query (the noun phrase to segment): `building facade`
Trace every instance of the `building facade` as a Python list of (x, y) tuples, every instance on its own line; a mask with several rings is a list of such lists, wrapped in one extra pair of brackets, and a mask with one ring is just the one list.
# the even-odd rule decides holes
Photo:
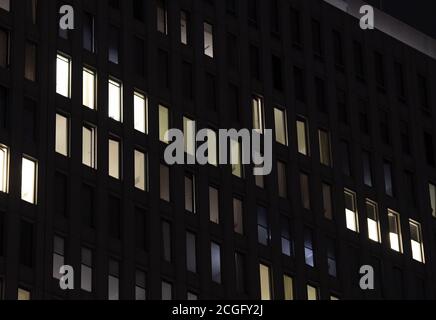
[[(436, 82), (436, 59), (379, 30), (361, 30), (358, 19), (322, 0), (186, 0), (16, 1), (2, 0), (0, 6), (0, 297), (4, 299), (183, 299), (312, 299), (436, 299), (436, 161), (434, 148), (436, 100), (432, 88)], [(251, 165), (217, 165), (217, 130), (234, 129), (274, 130), (272, 174), (254, 177)], [(164, 134), (171, 127), (189, 132), (207, 128), (208, 165), (167, 165), (163, 156), (168, 143)], [(62, 290), (59, 285), (59, 267), (70, 264), (74, 271), (74, 290)], [(370, 266), (374, 271), (374, 290), (361, 290), (361, 266)], [(59, 29), (60, 9), (74, 9), (74, 30)], [(188, 155), (195, 153), (195, 142), (187, 137), (184, 148)], [(231, 144), (230, 154), (240, 158), (240, 142)]]

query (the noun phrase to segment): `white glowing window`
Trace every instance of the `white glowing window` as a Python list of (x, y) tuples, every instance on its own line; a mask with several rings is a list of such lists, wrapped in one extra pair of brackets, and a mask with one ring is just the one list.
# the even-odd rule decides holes
[(261, 301), (271, 300), (272, 299), (271, 276), (270, 269), (269, 267), (262, 264), (260, 264), (260, 270), (259, 268), (260, 276)]
[(7, 147), (3, 146), (0, 145), (0, 192), (5, 193), (9, 192), (8, 191), (8, 179), (9, 173), (8, 175), (9, 167), (9, 150)]
[(134, 129), (142, 133), (147, 134), (148, 132), (148, 111), (147, 100), (144, 95), (141, 94), (135, 91), (134, 96)]
[(56, 61), (56, 92), (61, 95), (65, 97), (70, 98), (71, 88), (71, 59), (64, 56), (58, 53)]
[(96, 157), (96, 129), (90, 126), (84, 126), (82, 129), (82, 163), (87, 166), (95, 169), (97, 164)]
[(276, 108), (274, 108), (275, 127), (276, 141), (277, 142), (281, 144), (286, 146), (288, 145), (287, 126), (286, 115), (286, 111)]
[(53, 278), (60, 280), (61, 277), (60, 268), (65, 265), (65, 261), (64, 257), (65, 253), (65, 243), (64, 239), (57, 236), (55, 236), (53, 246), (54, 244), (53, 253)]
[(169, 109), (161, 105), (159, 105), (159, 138), (161, 142), (169, 144), (167, 133), (169, 129)]
[(346, 225), (348, 229), (355, 232), (359, 232), (358, 215), (357, 209), (356, 206), (356, 197), (355, 193), (351, 192), (352, 191), (345, 190), (345, 209), (346, 221)]
[(82, 71), (83, 79), (83, 102), (82, 100), (83, 105), (89, 108), (94, 110), (95, 108), (95, 102), (96, 96), (95, 92), (96, 86), (96, 76), (95, 72), (87, 68), (83, 68), (83, 73)]
[(399, 214), (393, 211), (389, 210), (388, 214), (389, 228), (389, 235), (390, 245), (391, 249), (397, 252), (402, 253), (402, 242), (401, 235), (400, 218)]
[(307, 300), (310, 301), (315, 301), (319, 299), (318, 290), (318, 289), (310, 285), (307, 285)]
[(257, 131), (258, 133), (263, 134), (264, 130), (264, 112), (263, 99), (259, 97), (253, 97), (252, 102), (253, 123), (253, 129)]
[(308, 133), (307, 124), (306, 120), (300, 119), (301, 120), (297, 120), (297, 137), (298, 149), (299, 153), (305, 155), (305, 156), (309, 156), (309, 152)]
[(433, 184), (429, 184), (429, 188), (430, 200), (432, 212), (433, 217), (435, 217), (436, 219), (436, 186)]
[(411, 220), (409, 222), (410, 227), (411, 241), (412, 255), (413, 259), (419, 262), (423, 263), (425, 262), (424, 253), (424, 248), (423, 244), (422, 237), (421, 225), (418, 223)]
[(6, 11), (10, 11), (10, 0), (1, 0), (0, 3), (0, 8), (4, 9)]
[(213, 33), (213, 26), (210, 24), (206, 22), (204, 22), (204, 54), (212, 58), (214, 57), (214, 52)]
[(108, 161), (109, 169), (109, 176), (110, 176), (116, 179), (120, 179), (120, 142), (116, 140), (110, 139), (109, 140), (109, 152), (108, 150), (109, 158), (108, 156), (109, 163)]
[(109, 101), (109, 118), (110, 118), (116, 121), (122, 122), (122, 86), (120, 82), (111, 79), (110, 81), (109, 79), (109, 97), (108, 95)]
[(191, 156), (195, 156), (196, 144), (196, 122), (186, 117), (183, 118), (184, 132), (184, 149), (187, 154)]
[(167, 34), (168, 32), (167, 13), (167, 11), (166, 0), (158, 0), (157, 5), (157, 30), (163, 34)]
[(376, 242), (380, 242), (381, 241), (380, 236), (380, 226), (379, 221), (377, 204), (367, 199), (366, 204), (367, 221), (368, 227), (368, 235), (369, 239)]
[(23, 157), (22, 160), (22, 168), (21, 191), (21, 199), (24, 201), (35, 205), (37, 201), (36, 197), (37, 183), (37, 165), (36, 161)]
[(188, 31), (189, 26), (189, 19), (188, 15), (185, 11), (181, 11), (180, 23), (181, 29), (181, 43), (187, 45), (189, 41), (189, 34), (188, 36), (189, 30)]
[(59, 114), (56, 114), (56, 137), (55, 146), (56, 152), (62, 155), (67, 156), (69, 155), (69, 131), (68, 118)]
[(231, 158), (232, 170), (232, 174), (237, 177), (242, 178), (242, 173), (243, 175), (242, 168), (241, 143), (232, 139), (231, 142)]
[(147, 189), (147, 166), (146, 155), (143, 153), (139, 151), (135, 150), (134, 154), (135, 182), (135, 188), (140, 189), (138, 190), (146, 191)]

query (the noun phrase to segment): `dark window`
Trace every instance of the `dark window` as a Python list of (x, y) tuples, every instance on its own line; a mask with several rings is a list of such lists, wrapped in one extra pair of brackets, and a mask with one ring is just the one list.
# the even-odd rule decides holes
[(289, 220), (287, 217), (282, 217), (281, 220), (281, 236), (282, 254), (283, 254), (287, 256), (292, 256), (293, 254), (293, 243), (291, 237), (290, 227)]
[(406, 187), (405, 189), (406, 193), (405, 193), (409, 203), (411, 207), (416, 208), (417, 202), (416, 192), (415, 185), (415, 178), (413, 173), (411, 172), (406, 171), (405, 174), (405, 183)]
[(141, 39), (137, 37), (135, 37), (134, 44), (135, 45), (134, 60), (135, 70), (136, 74), (143, 77), (145, 74), (145, 53), (144, 40)]
[(119, 58), (120, 38), (119, 29), (113, 26), (110, 26), (108, 32), (109, 32), (108, 37), (108, 49), (109, 61), (115, 64), (118, 64), (120, 59)]
[(91, 52), (95, 52), (96, 51), (95, 44), (96, 44), (95, 39), (95, 23), (93, 15), (89, 14), (90, 13), (85, 13), (83, 16), (83, 48)]
[(257, 27), (258, 21), (258, 0), (251, 0), (247, 2), (248, 6), (248, 20), (250, 24)]
[(283, 83), (282, 66), (282, 62), (280, 58), (274, 55), (272, 57), (272, 67), (273, 81), (273, 85), (276, 90), (281, 91), (283, 90)]
[(291, 40), (293, 45), (299, 48), (301, 48), (303, 44), (302, 41), (302, 37), (301, 32), (302, 34), (301, 25), (301, 17), (300, 13), (297, 9), (293, 8), (291, 8), (290, 13), (291, 34)]
[(133, 0), (133, 14), (134, 18), (140, 21), (144, 21), (144, 12), (145, 14), (144, 7), (144, 0)]
[(325, 113), (328, 113), (328, 106), (325, 94), (325, 83), (323, 79), (316, 77), (315, 80), (316, 99), (316, 103), (318, 111)]
[(230, 14), (234, 16), (237, 16), (237, 12), (238, 12), (237, 8), (238, 0), (226, 0), (226, 11)]
[(363, 50), (362, 46), (360, 42), (354, 41), (353, 44), (354, 57), (355, 73), (357, 78), (363, 80), (365, 77), (365, 62)]
[(229, 83), (228, 88), (228, 98), (229, 114), (231, 115), (231, 119), (235, 122), (239, 123), (240, 121), (240, 112), (239, 108), (240, 106), (239, 89), (236, 85)]
[(9, 67), (9, 49), (10, 51), (9, 42), (9, 32), (3, 29), (0, 29), (0, 67), (5, 68)]
[(385, 75), (384, 58), (382, 54), (378, 52), (375, 52), (374, 55), (375, 72), (377, 88), (382, 91), (386, 90), (385, 89)]
[[(0, 256), (3, 256), (4, 254), (4, 240), (6, 232), (5, 231), (5, 214), (2, 212), (0, 212)], [(2, 297), (0, 294), (0, 299), (2, 299)], [(0, 290), (1, 292), (1, 287)]]
[(409, 155), (411, 154), (410, 133), (410, 128), (408, 122), (404, 121), (401, 121), (400, 127), (401, 133), (400, 132), (401, 137), (401, 141), (402, 149), (403, 153)]
[(333, 30), (333, 41), (334, 59), (335, 65), (337, 69), (343, 70), (344, 68), (344, 60), (343, 49), (342, 36), (340, 32), (336, 30)]
[(323, 54), (322, 34), (320, 21), (313, 19), (312, 20), (312, 38), (313, 50), (315, 57), (322, 58)]
[(183, 95), (186, 99), (191, 100), (193, 97), (193, 81), (192, 66), (189, 62), (184, 61), (182, 65), (182, 77), (183, 79), (182, 83)]
[(333, 277), (337, 277), (337, 270), (336, 251), (336, 245), (334, 240), (332, 239), (328, 239), (327, 244), (327, 254), (328, 270), (328, 274)]
[(114, 238), (118, 240), (122, 239), (121, 238), (121, 228), (122, 230), (121, 223), (121, 203), (120, 199), (113, 196), (109, 196), (108, 207), (109, 215), (108, 219), (109, 225), (109, 235)]
[(30, 99), (26, 98), (25, 100), (25, 104), (23, 110), (23, 133), (26, 140), (26, 141), (31, 142), (36, 142), (37, 140), (37, 135), (36, 114), (37, 110), (36, 106), (36, 102)]
[(143, 210), (139, 208), (135, 208), (135, 237), (136, 247), (137, 249), (145, 251), (146, 249), (146, 212)]
[(257, 80), (261, 80), (260, 61), (260, 55), (258, 46), (250, 45), (250, 67), (251, 77)]
[(206, 84), (205, 82), (206, 88), (206, 105), (210, 107), (211, 110), (215, 110), (216, 111), (217, 106), (216, 89), (216, 85), (215, 76), (207, 72), (206, 77)]
[(85, 225), (92, 228), (94, 227), (94, 215), (95, 211), (94, 198), (94, 188), (88, 185), (84, 184), (82, 185), (81, 200), (81, 205), (82, 217), (84, 225)]
[(305, 81), (304, 72), (301, 68), (295, 67), (293, 71), (294, 75), (294, 84), (295, 96), (297, 100), (304, 103), (306, 99), (305, 85)]
[(405, 87), (404, 78), (404, 71), (403, 66), (400, 62), (395, 62), (394, 66), (395, 72), (396, 89), (398, 98), (402, 101), (406, 99)]
[(159, 75), (159, 83), (160, 87), (165, 89), (169, 89), (169, 67), (168, 54), (165, 50), (159, 49), (158, 53), (158, 57)]
[(280, 36), (280, 23), (281, 21), (280, 16), (280, 12), (278, 0), (271, 0), (269, 1), (270, 5), (270, 21), (271, 33), (275, 36)]
[(370, 127), (368, 111), (368, 104), (367, 100), (359, 99), (359, 119), (360, 129), (363, 134), (369, 135), (370, 131)]
[(55, 211), (56, 215), (58, 215), (62, 217), (66, 217), (67, 215), (68, 201), (67, 203), (68, 195), (67, 176), (59, 172), (55, 172)]
[(352, 175), (351, 164), (351, 156), (349, 143), (346, 141), (341, 141), (342, 163), (342, 173), (345, 175), (350, 176)]
[(424, 141), (426, 157), (428, 165), (435, 167), (436, 164), (435, 161), (434, 146), (433, 139), (432, 135), (426, 132), (424, 134)]
[(418, 75), (418, 82), (419, 98), (420, 106), (427, 110), (429, 109), (428, 92), (427, 82), (427, 78), (422, 75)]
[(227, 33), (227, 61), (229, 68), (234, 69), (234, 70), (238, 69), (239, 63), (239, 50), (237, 37), (233, 34), (231, 33)]
[(379, 110), (380, 124), (380, 131), (382, 140), (386, 145), (390, 145), (391, 141), (390, 127), (390, 123), (389, 119), (388, 112), (384, 110)]
[(171, 229), (171, 225), (169, 222), (163, 221), (162, 224), (162, 256), (163, 260), (167, 262), (171, 262), (172, 258), (172, 250)]
[(392, 163), (388, 161), (385, 161), (384, 164), (384, 171), (385, 189), (385, 193), (389, 196), (393, 197), (394, 195), (394, 185), (393, 180)]
[(8, 127), (8, 89), (4, 88), (5, 87), (0, 86), (0, 128), (4, 129)]
[(369, 152), (364, 151), (362, 155), (364, 180), (364, 184), (369, 187), (372, 187), (373, 185), (372, 165), (371, 156), (369, 153)]
[(32, 269), (34, 261), (34, 227), (32, 223), (24, 221), (21, 221), (20, 236), (20, 264), (21, 264)]
[(270, 234), (268, 218), (268, 213), (266, 208), (259, 206), (257, 208), (258, 229), (258, 242), (263, 245), (268, 246), (270, 242)]
[(27, 80), (31, 81), (35, 81), (36, 79), (36, 60), (37, 52), (36, 54), (37, 49), (35, 44), (30, 42), (26, 42), (25, 53), (25, 69), (24, 76)]
[(338, 118), (341, 123), (345, 124), (349, 124), (349, 116), (347, 99), (347, 95), (346, 91), (338, 88), (336, 93)]
[(246, 291), (246, 287), (245, 276), (246, 272), (245, 267), (245, 258), (243, 254), (236, 252), (235, 255), (235, 261), (236, 281), (236, 289), (238, 293), (245, 293)]

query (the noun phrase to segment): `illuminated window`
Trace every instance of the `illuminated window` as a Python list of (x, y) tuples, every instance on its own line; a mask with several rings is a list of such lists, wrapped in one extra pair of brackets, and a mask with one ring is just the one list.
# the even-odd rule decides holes
[(282, 198), (287, 198), (287, 179), (286, 168), (286, 164), (280, 161), (278, 161), (277, 164), (278, 184), (278, 188), (279, 196)]
[(270, 241), (270, 233), (268, 217), (268, 213), (266, 208), (259, 206), (257, 208), (257, 214), (258, 236), (258, 242), (263, 245), (268, 246)]
[(87, 166), (96, 169), (97, 162), (96, 155), (96, 129), (93, 127), (86, 125), (87, 126), (83, 126), (82, 131), (82, 163)]
[(92, 273), (93, 259), (93, 255), (92, 251), (86, 248), (82, 248), (81, 251), (81, 289), (87, 292), (92, 292), (92, 280), (93, 278)]
[(310, 301), (314, 301), (319, 300), (319, 296), (318, 289), (316, 287), (309, 285), (307, 285), (307, 300)]
[(10, 0), (1, 0), (0, 3), (0, 8), (6, 11), (10, 11)]
[(108, 155), (109, 176), (110, 176), (116, 179), (120, 179), (121, 172), (120, 167), (121, 162), (120, 159), (120, 142), (116, 140), (110, 139), (109, 140), (109, 152), (108, 150), (109, 157)]
[(115, 300), (119, 300), (119, 280), (120, 270), (119, 262), (114, 260), (109, 260), (109, 265), (108, 286), (108, 299), (111, 301)]
[(169, 301), (173, 299), (173, 295), (172, 290), (173, 287), (171, 283), (164, 281), (162, 281), (161, 286), (162, 296), (162, 300), (165, 301)]
[(196, 122), (186, 117), (183, 117), (184, 133), (184, 149), (187, 154), (193, 157), (195, 156), (196, 144)]
[(21, 198), (24, 201), (32, 204), (36, 204), (37, 202), (37, 162), (28, 158), (24, 157), (22, 159), (22, 163)]
[(148, 132), (148, 107), (147, 100), (145, 96), (137, 92), (134, 92), (134, 129), (142, 133), (147, 134)]
[(233, 140), (231, 140), (231, 156), (232, 170), (232, 174), (237, 177), (242, 178), (243, 173), (242, 168), (242, 166), (241, 143), (237, 141)]
[(216, 243), (212, 242), (211, 245), (211, 263), (212, 277), (212, 281), (216, 283), (221, 284), (221, 246)]
[(181, 33), (181, 43), (187, 45), (188, 45), (190, 39), (189, 38), (189, 24), (190, 22), (188, 13), (184, 11), (181, 11), (180, 21)]
[(265, 301), (267, 300), (271, 300), (272, 298), (271, 276), (270, 268), (266, 265), (260, 264), (260, 271), (259, 269), (260, 275), (260, 284), (261, 296), (261, 300)]
[(22, 288), (18, 288), (17, 299), (19, 301), (27, 301), (31, 299), (31, 292)]
[(119, 122), (122, 122), (122, 84), (115, 80), (111, 79), (109, 80), (108, 89), (108, 95), (109, 103), (108, 101), (109, 107), (109, 111), (108, 116), (112, 119)]
[(83, 73), (82, 71), (83, 77), (83, 105), (93, 110), (96, 109), (95, 100), (96, 102), (96, 76), (95, 72), (87, 68), (83, 68)]
[(284, 298), (286, 301), (290, 300), (294, 300), (294, 291), (293, 278), (289, 276), (285, 275), (283, 280), (284, 282)]
[(430, 201), (431, 205), (432, 213), (433, 217), (435, 217), (436, 219), (436, 187), (435, 185), (430, 183), (429, 186)]
[(142, 301), (146, 300), (146, 273), (140, 270), (136, 270), (135, 281), (135, 300), (138, 301)]
[(239, 234), (242, 235), (244, 234), (244, 230), (243, 211), (243, 205), (241, 200), (236, 198), (233, 198), (233, 205), (234, 225), (234, 231)]
[(69, 121), (66, 117), (59, 114), (56, 114), (56, 138), (55, 145), (56, 152), (67, 157), (69, 154)]
[(194, 213), (196, 212), (196, 205), (195, 182), (195, 178), (192, 174), (189, 174), (185, 175), (185, 210), (189, 212)]
[(9, 150), (7, 147), (0, 145), (0, 192), (3, 193), (7, 193), (8, 191), (8, 186), (9, 166)]
[(204, 22), (204, 54), (212, 58), (214, 57), (214, 45), (213, 40), (214, 42), (213, 35), (213, 26), (210, 24), (206, 22)]
[(410, 229), (412, 254), (413, 259), (419, 262), (424, 263), (425, 263), (424, 252), (424, 245), (422, 239), (422, 237), (421, 224), (411, 220), (409, 222)]
[(56, 61), (56, 92), (61, 95), (65, 97), (70, 98), (71, 92), (71, 59), (63, 55), (59, 54), (58, 53)]
[(158, 0), (157, 3), (157, 30), (165, 35), (168, 34), (167, 12), (167, 9), (166, 0)]
[(263, 99), (259, 97), (255, 96), (252, 100), (252, 104), (253, 122), (253, 129), (257, 131), (260, 135), (264, 133), (264, 110)]
[(333, 218), (333, 209), (332, 192), (332, 188), (329, 184), (323, 183), (322, 186), (323, 197), (323, 201), (324, 217), (327, 219), (332, 220)]
[(160, 165), (160, 198), (165, 201), (169, 202), (170, 200), (170, 187), (169, 189), (170, 181), (170, 170), (168, 166), (164, 165)]
[(274, 108), (275, 127), (276, 141), (277, 142), (283, 145), (287, 146), (288, 144), (287, 121), (286, 112), (287, 111), (276, 108)]
[(159, 105), (159, 138), (161, 142), (166, 143), (168, 144), (169, 142), (167, 138), (167, 133), (169, 129), (169, 109), (161, 105)]
[(344, 193), (345, 199), (345, 209), (346, 221), (346, 225), (348, 229), (355, 232), (359, 232), (358, 214), (356, 204), (356, 196), (354, 192), (347, 190), (346, 189)]
[(374, 201), (367, 200), (366, 203), (367, 222), (368, 226), (368, 233), (369, 239), (374, 241), (377, 242), (381, 242), (380, 231), (380, 225), (378, 211), (377, 205)]
[(134, 162), (135, 188), (136, 188), (145, 192), (148, 188), (147, 173), (147, 160), (146, 155), (142, 152), (135, 150), (134, 153)]
[(323, 130), (319, 130), (319, 137), (320, 157), (320, 163), (326, 166), (332, 166), (331, 151), (330, 139), (330, 135), (327, 131)]
[(210, 187), (209, 188), (209, 207), (210, 221), (216, 224), (220, 224), (219, 207), (219, 192), (216, 188)]
[(337, 297), (333, 295), (331, 295), (330, 298), (331, 301), (338, 301), (341, 300)]
[(308, 138), (308, 133), (307, 122), (305, 119), (301, 118), (297, 120), (297, 134), (298, 150), (300, 154), (307, 156), (309, 156), (310, 152)]
[(315, 267), (315, 260), (313, 242), (313, 237), (312, 232), (309, 228), (304, 231), (304, 243), (305, 261), (306, 265), (311, 267)]
[(391, 210), (388, 211), (389, 229), (389, 233), (390, 245), (391, 249), (397, 252), (402, 253), (402, 241), (401, 232), (400, 219), (400, 215), (396, 212), (395, 212)]
[(63, 238), (56, 236), (54, 238), (53, 259), (53, 278), (60, 280), (61, 276), (60, 272), (60, 268), (65, 265), (65, 242)]

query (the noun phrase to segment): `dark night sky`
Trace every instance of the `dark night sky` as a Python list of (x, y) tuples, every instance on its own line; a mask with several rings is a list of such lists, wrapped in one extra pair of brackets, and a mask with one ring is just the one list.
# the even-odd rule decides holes
[(403, 21), (436, 39), (436, 0), (364, 0), (367, 2), (379, 8), (381, 2), (383, 11), (384, 11), (398, 19)]

